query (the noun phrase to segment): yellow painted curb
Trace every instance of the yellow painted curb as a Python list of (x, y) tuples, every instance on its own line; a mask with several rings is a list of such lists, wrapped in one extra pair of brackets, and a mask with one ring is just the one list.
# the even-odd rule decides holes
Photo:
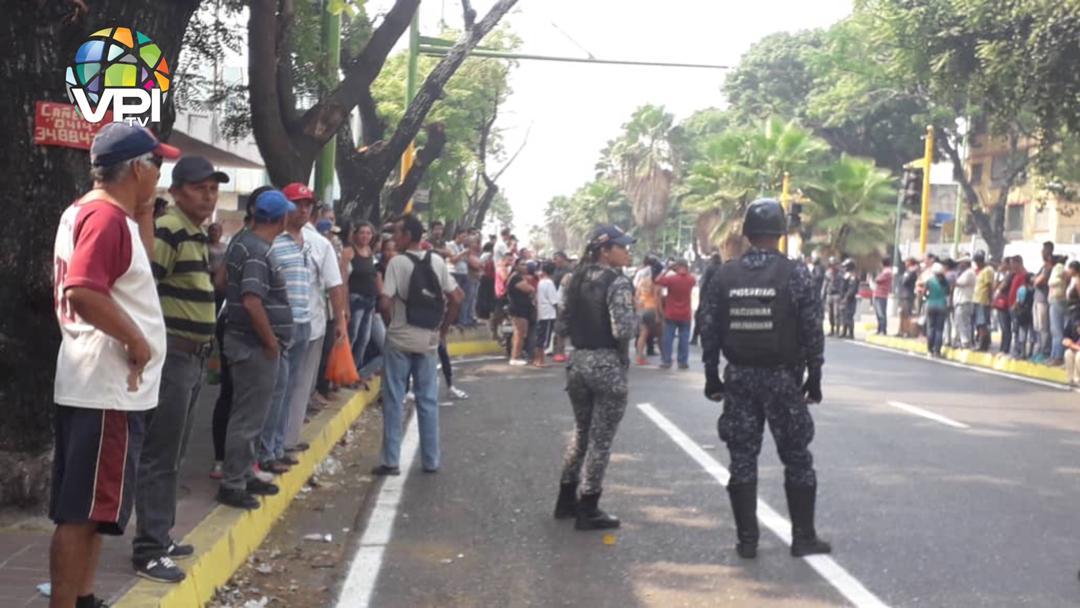
[[(946, 359), (969, 366), (985, 368), (1034, 379), (1068, 385), (1067, 372), (1062, 368), (1036, 364), (987, 353), (958, 349), (944, 348), (943, 353)], [(928, 353), (925, 340), (870, 335), (865, 338), (868, 343), (893, 349), (922, 354)]]
[(504, 352), (504, 347), (494, 340), (481, 340), (477, 341), (448, 342), (447, 347), (449, 355), (455, 357), (467, 356), (490, 355), (500, 354)]
[(187, 569), (187, 578), (176, 586), (146, 581), (139, 581), (112, 606), (119, 608), (138, 608), (159, 606), (163, 608), (188, 608), (204, 606), (213, 596), (216, 589), (223, 585), (258, 547), (313, 473), (316, 465), (323, 460), (364, 410), (379, 394), (379, 378), (370, 380), (369, 390), (357, 392), (340, 410), (327, 410), (319, 414), (304, 430), (303, 439), (312, 447), (297, 456), (301, 462), (276, 480), (281, 490), (278, 495), (261, 499), (262, 505), (258, 510), (246, 511), (220, 506), (213, 509), (183, 540), (195, 546), (198, 551)]

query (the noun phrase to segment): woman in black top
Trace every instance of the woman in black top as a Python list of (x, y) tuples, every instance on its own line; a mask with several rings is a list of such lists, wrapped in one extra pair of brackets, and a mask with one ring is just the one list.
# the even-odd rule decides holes
[(522, 353), (528, 334), (530, 321), (535, 315), (534, 293), (535, 289), (527, 279), (527, 262), (523, 259), (519, 259), (515, 264), (507, 283), (508, 308), (514, 328), (510, 361), (510, 365), (527, 365)]
[(376, 260), (371, 244), (374, 234), (374, 227), (369, 222), (363, 221), (356, 224), (349, 235), (348, 244), (343, 250), (343, 263), (348, 271), (348, 283), (351, 314), (350, 335), (354, 359), (358, 369), (363, 366), (363, 357), (370, 339), (372, 319), (382, 287), (382, 279), (376, 269)]

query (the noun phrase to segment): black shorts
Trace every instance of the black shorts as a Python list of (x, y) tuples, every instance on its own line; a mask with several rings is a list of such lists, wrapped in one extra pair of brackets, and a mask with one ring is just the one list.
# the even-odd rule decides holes
[(654, 328), (657, 323), (658, 318), (656, 310), (647, 309), (641, 312), (641, 324), (647, 326), (650, 330)]
[(134, 501), (136, 472), (145, 432), (143, 412), (92, 409), (57, 405), (54, 423), (54, 456), (51, 499), (49, 515), (55, 524), (96, 522), (101, 534), (122, 535), (130, 517)]

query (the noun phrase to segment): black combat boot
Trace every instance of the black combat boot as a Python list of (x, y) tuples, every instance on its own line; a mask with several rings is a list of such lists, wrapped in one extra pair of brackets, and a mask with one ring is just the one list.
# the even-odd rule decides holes
[(736, 548), (738, 555), (745, 559), (754, 559), (756, 555), (759, 538), (759, 528), (756, 514), (757, 496), (757, 482), (730, 484), (727, 488), (737, 529), (738, 542)]
[(564, 519), (574, 517), (577, 512), (577, 483), (561, 483), (559, 493), (554, 513), (555, 519)]
[(817, 537), (814, 523), (815, 517), (816, 486), (795, 486), (785, 483), (785, 488), (792, 525), (792, 533), (791, 556), (796, 557), (801, 557), (809, 555), (831, 553), (831, 545)]
[(582, 494), (577, 502), (575, 529), (582, 530), (614, 529), (620, 527), (620, 520), (606, 513), (598, 508), (598, 502), (602, 493), (598, 492), (594, 494)]

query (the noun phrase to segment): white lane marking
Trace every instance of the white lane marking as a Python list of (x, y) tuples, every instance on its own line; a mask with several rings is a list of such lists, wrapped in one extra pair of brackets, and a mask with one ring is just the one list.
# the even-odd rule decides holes
[(939, 364), (975, 372), (1033, 384), (1066, 392), (1073, 392), (1074, 388), (1057, 383), (1027, 377), (978, 366), (970, 366), (965, 364), (943, 359), (930, 359), (922, 355), (858, 341), (849, 341), (845, 343), (897, 355), (914, 358), (929, 363)]
[(491, 356), (478, 356), (474, 357), (452, 358), (453, 363), (472, 363), (483, 362), (504, 361), (508, 360), (506, 356), (501, 356), (493, 355)]
[[(888, 608), (887, 604), (883, 602), (828, 555), (815, 555), (802, 558), (829, 583), (857, 608)], [(717, 460), (707, 453), (687, 435), (650, 404), (644, 403), (636, 406), (722, 486), (726, 486), (730, 474)], [(787, 545), (791, 544), (790, 523), (776, 511), (759, 499), (757, 511), (760, 523), (776, 535)]]
[(365, 608), (370, 605), (386, 548), (390, 540), (398, 508), (418, 447), (417, 417), (413, 415), (405, 433), (401, 451), (400, 467), (402, 471), (401, 476), (389, 476), (384, 479), (375, 506), (359, 544), (359, 548), (353, 559), (336, 606), (340, 608)]
[(955, 428), (966, 429), (970, 428), (968, 424), (961, 423), (946, 417), (924, 409), (898, 401), (887, 401), (886, 403), (891, 406), (909, 413), (929, 419)]

